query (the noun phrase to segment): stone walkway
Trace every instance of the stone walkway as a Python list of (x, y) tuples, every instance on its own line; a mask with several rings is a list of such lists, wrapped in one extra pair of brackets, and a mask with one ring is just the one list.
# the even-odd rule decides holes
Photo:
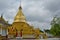
[(9, 39), (12, 40), (41, 40), (39, 39)]
[(12, 40), (60, 40), (60, 38), (49, 38), (47, 39), (9, 39)]

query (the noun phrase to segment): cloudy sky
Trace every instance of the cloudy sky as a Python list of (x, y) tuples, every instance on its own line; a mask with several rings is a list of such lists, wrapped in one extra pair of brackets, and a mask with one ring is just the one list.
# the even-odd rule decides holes
[[(22, 10), (25, 16), (26, 16), (27, 21), (31, 26), (32, 24), (35, 28), (46, 29), (50, 29), (51, 27), (50, 22), (51, 24), (51, 21), (55, 15), (60, 15), (60, 0), (22, 0), (21, 2)], [(3, 14), (5, 16), (3, 16), (6, 21), (9, 21), (9, 23), (12, 23), (16, 14), (17, 14), (18, 9), (20, 5), (20, 0), (0, 0), (0, 15)]]

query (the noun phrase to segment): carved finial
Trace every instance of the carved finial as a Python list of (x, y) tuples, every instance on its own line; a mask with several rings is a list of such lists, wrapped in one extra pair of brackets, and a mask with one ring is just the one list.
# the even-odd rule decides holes
[(20, 1), (20, 7), (21, 5), (21, 0)]

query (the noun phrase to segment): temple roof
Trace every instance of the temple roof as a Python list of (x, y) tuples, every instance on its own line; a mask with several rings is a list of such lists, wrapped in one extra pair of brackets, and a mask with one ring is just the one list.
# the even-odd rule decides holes
[(8, 25), (11, 25), (9, 24), (8, 23), (3, 17), (3, 15), (1, 15), (0, 20), (0, 26), (2, 23), (2, 27), (3, 25), (4, 27)]
[(0, 20), (1, 21), (5, 21), (3, 17), (3, 15), (1, 15)]

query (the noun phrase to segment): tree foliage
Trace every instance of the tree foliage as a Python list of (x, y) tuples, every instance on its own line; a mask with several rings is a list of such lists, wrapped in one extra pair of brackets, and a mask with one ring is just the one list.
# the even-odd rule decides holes
[(50, 30), (51, 33), (56, 36), (60, 36), (60, 28), (59, 24), (54, 24), (54, 26), (52, 26), (52, 28)]
[(46, 29), (48, 30), (44, 30), (46, 33), (50, 33), (50, 30)]
[[(59, 21), (60, 21), (60, 20), (56, 20), (58, 21), (55, 21), (55, 23), (53, 23), (50, 30), (51, 34), (53, 34), (55, 36), (60, 36), (60, 24), (56, 22)], [(53, 21), (52, 20), (52, 22), (53, 22)]]

